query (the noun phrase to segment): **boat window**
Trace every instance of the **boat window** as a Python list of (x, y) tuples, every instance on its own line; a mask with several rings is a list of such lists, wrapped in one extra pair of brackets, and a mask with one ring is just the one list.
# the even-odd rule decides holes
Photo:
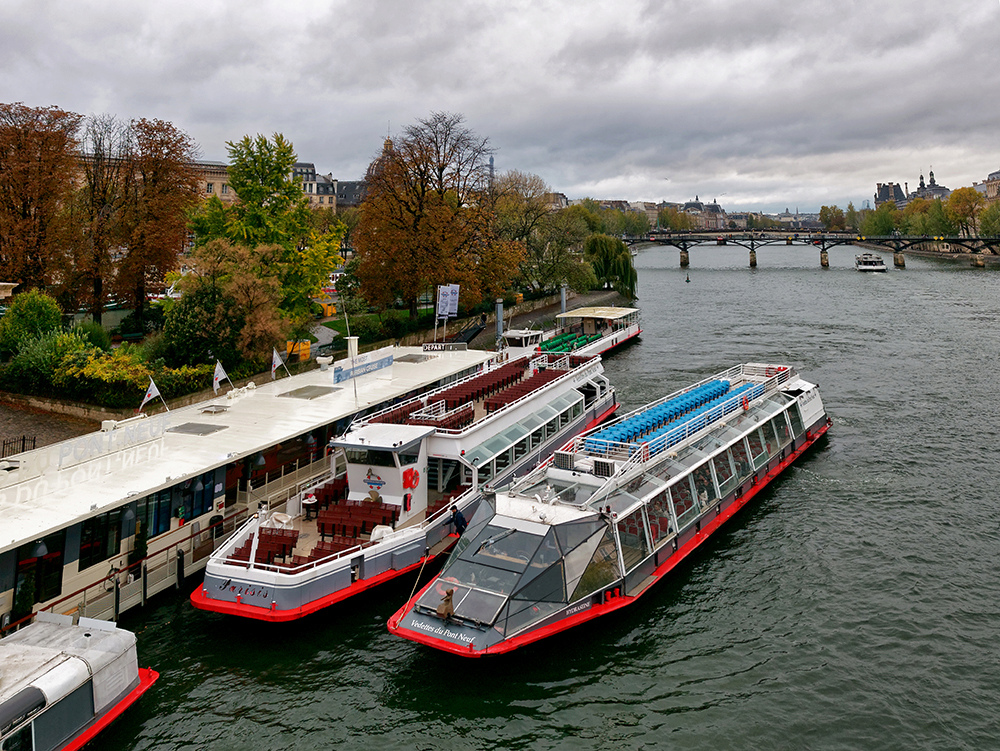
[(558, 417), (556, 417), (547, 422), (545, 426), (545, 437), (546, 439), (550, 438), (555, 435), (558, 431)]
[(564, 602), (546, 602), (541, 600), (511, 599), (508, 606), (507, 614), (503, 628), (503, 634), (507, 637), (513, 636), (526, 627), (541, 620), (566, 606)]
[(554, 562), (546, 566), (544, 570), (514, 593), (513, 598), (533, 602), (566, 602), (565, 583), (563, 572), (563, 567), (557, 556)]
[(766, 453), (764, 448), (764, 444), (761, 438), (758, 430), (753, 430), (748, 434), (747, 438), (750, 450), (750, 454), (755, 468), (759, 468), (766, 460)]
[(761, 426), (761, 431), (765, 441), (765, 448), (769, 456), (773, 456), (777, 452), (779, 445), (772, 423), (768, 421)]
[(572, 418), (575, 419), (581, 416), (583, 412), (583, 401), (578, 401), (572, 406), (571, 411)]
[(690, 475), (681, 479), (670, 488), (670, 492), (679, 529), (683, 528), (686, 524), (696, 516), (698, 511), (694, 499), (694, 494), (692, 490)]
[(787, 413), (790, 419), (793, 433), (796, 437), (803, 433), (804, 429), (798, 404), (795, 405), (795, 406), (789, 409)]
[(121, 509), (116, 509), (84, 520), (81, 525), (80, 549), (79, 554), (79, 571), (104, 562), (113, 556), (120, 554), (121, 524), (120, 519)]
[(713, 460), (713, 464), (717, 481), (719, 486), (720, 495), (724, 497), (735, 487), (737, 479), (730, 459), (729, 450), (715, 456)]
[[(571, 602), (591, 594), (614, 582), (620, 578), (616, 547), (612, 531), (608, 528), (599, 542), (570, 599)], [(566, 577), (571, 581), (571, 577)]]
[(745, 441), (741, 439), (732, 445), (730, 449), (734, 463), (736, 475), (740, 480), (746, 479), (752, 473), (752, 469), (748, 455)]
[(629, 571), (641, 562), (649, 553), (643, 510), (641, 506), (624, 518), (619, 520), (617, 525), (619, 540), (621, 545), (622, 559), (625, 571)]
[(777, 436), (778, 442), (778, 446), (784, 446), (790, 442), (791, 436), (787, 421), (785, 416), (786, 412), (777, 415), (772, 419), (771, 424), (772, 428)]
[(478, 468), (478, 482), (481, 484), (486, 483), (494, 476), (493, 469), (493, 462), (491, 461)]
[(458, 560), (447, 570), (447, 577), (443, 571), (440, 577), (447, 587), (451, 582), (503, 595), (509, 595), (519, 579), (519, 572), (464, 560)]
[(514, 445), (514, 461), (516, 462), (522, 459), (529, 451), (529, 439), (526, 437)]
[(419, 447), (406, 452), (399, 452), (399, 460), (400, 466), (408, 466), (417, 463), (419, 456)]
[(669, 537), (672, 531), (672, 527), (669, 508), (669, 494), (666, 489), (649, 500), (647, 508), (651, 535), (655, 546), (657, 546)]
[(593, 517), (588, 520), (560, 524), (554, 528), (559, 546), (565, 553), (574, 550), (591, 538), (597, 531), (602, 531), (606, 528), (606, 524), (601, 518)]
[(569, 410), (565, 410), (559, 414), (559, 428), (561, 429), (565, 427), (569, 424), (570, 420), (570, 415)]
[(639, 498), (644, 498), (655, 492), (663, 487), (664, 483), (651, 473), (642, 473), (629, 482), (626, 486), (626, 490), (631, 494)]
[(33, 722), (35, 747), (41, 749), (60, 747), (63, 741), (94, 718), (94, 689), (92, 679), (86, 682), (36, 716)]
[(449, 563), (458, 559), (463, 552), (479, 534), (482, 530), (496, 515), (495, 502), (492, 498), (480, 502), (468, 525), (466, 531), (459, 539), (452, 554), (444, 566), (442, 571), (447, 570)]
[(392, 467), (396, 466), (393, 457), (393, 452), (389, 451), (373, 449), (359, 449), (353, 448), (346, 450), (347, 459), (349, 463), (375, 466)]
[(712, 476), (709, 464), (707, 462), (694, 471), (693, 476), (697, 500), (703, 505), (717, 498), (715, 483)]
[[(542, 536), (510, 528), (504, 528), (489, 524), (482, 530), (460, 556), (462, 560), (473, 562), (478, 565), (491, 566), (519, 573), (524, 571), (542, 541)], [(462, 579), (467, 583), (474, 583)]]
[(511, 455), (512, 449), (508, 447), (507, 449), (497, 454), (495, 458), (495, 469), (497, 474), (501, 473), (509, 467), (511, 463)]
[(540, 427), (532, 432), (530, 438), (530, 448), (533, 450), (541, 446), (544, 438), (544, 427)]

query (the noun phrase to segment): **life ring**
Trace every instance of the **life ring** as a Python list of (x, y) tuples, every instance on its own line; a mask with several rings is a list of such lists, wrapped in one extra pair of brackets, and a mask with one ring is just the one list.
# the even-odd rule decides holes
[(774, 367), (767, 367), (766, 370), (766, 375), (767, 377), (771, 377), (775, 376), (778, 372), (778, 369)]
[(744, 411), (747, 411), (749, 408), (749, 402), (748, 397), (744, 395), (742, 399), (742, 406)]

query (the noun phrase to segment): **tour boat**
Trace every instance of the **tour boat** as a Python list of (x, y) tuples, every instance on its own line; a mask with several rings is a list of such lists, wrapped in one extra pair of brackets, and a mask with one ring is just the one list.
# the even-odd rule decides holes
[(856, 270), (864, 272), (886, 272), (887, 268), (881, 256), (871, 253), (866, 253), (858, 254), (855, 258), (855, 264)]
[(269, 621), (295, 620), (422, 566), (456, 542), (451, 507), (470, 517), (482, 497), (482, 488), (510, 482), (574, 436), (602, 422), (617, 409), (616, 394), (604, 375), (600, 357), (555, 353), (534, 353), (484, 368), (482, 372), (357, 419), (342, 436), (332, 439), (334, 468), (339, 455), (346, 459), (346, 474), (334, 469), (330, 480), (306, 493), (301, 507), (291, 504), (278, 514), (263, 507), (212, 554), (207, 564), (204, 583), (190, 595), (194, 605), (201, 609)]
[(0, 748), (7, 750), (73, 751), (84, 746), (147, 691), (160, 676), (154, 670), (138, 668), (135, 635), (106, 621), (83, 618), (74, 626), (72, 616), (41, 612), (32, 623), (4, 637), (0, 642)]
[(517, 483), (484, 498), (440, 573), (389, 619), (388, 628), (394, 634), (447, 652), (472, 657), (508, 652), (631, 604), (689, 555), (824, 434), (831, 426), (816, 385), (801, 378), (790, 366), (743, 364), (676, 392), (571, 441)]
[(638, 309), (618, 307), (583, 307), (556, 315), (559, 325), (555, 328), (545, 331), (529, 329), (511, 329), (503, 334), (504, 343), (514, 352), (533, 350), (544, 352), (570, 352), (578, 355), (601, 354), (609, 351), (641, 334)]

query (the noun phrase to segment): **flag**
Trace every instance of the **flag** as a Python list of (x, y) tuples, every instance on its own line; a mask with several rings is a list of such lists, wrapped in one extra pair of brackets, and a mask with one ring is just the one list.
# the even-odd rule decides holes
[(222, 380), (229, 379), (223, 368), (221, 361), (217, 360), (217, 362), (214, 373), (213, 382), (213, 388), (215, 393), (217, 394)]
[(160, 397), (160, 393), (153, 380), (150, 376), (150, 384), (139, 408), (140, 412), (146, 403), (155, 398)]
[(437, 318), (448, 318), (450, 295), (450, 285), (438, 285), (437, 290), (438, 293), (437, 308), (436, 312)]
[(272, 356), (271, 377), (273, 381), (276, 377), (276, 372), (278, 368), (282, 365), (282, 361), (279, 354), (275, 348), (273, 348), (272, 352)]
[(449, 318), (453, 318), (457, 317), (460, 285), (456, 284), (448, 285), (448, 304), (447, 315)]

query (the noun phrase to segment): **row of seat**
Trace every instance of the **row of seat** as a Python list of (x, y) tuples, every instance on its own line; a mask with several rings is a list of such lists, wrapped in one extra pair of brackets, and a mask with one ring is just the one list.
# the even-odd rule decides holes
[(649, 444), (681, 427), (687, 428), (683, 432), (650, 446), (650, 454), (654, 455), (676, 444), (688, 434), (697, 431), (721, 418), (725, 414), (733, 412), (740, 408), (742, 399), (751, 401), (764, 393), (764, 384), (746, 384), (730, 392), (657, 429), (644, 438), (643, 442)]
[(444, 429), (457, 430), (469, 425), (474, 421), (475, 415), (475, 409), (473, 403), (467, 403), (460, 408), (445, 414), (440, 419), (428, 418), (411, 418), (408, 424), (418, 426), (426, 426)]
[(595, 441), (632, 442), (645, 436), (661, 427), (727, 393), (730, 385), (729, 381), (721, 380), (714, 380), (682, 394), (668, 401), (613, 425), (589, 437), (585, 443), (586, 450), (600, 450), (600, 445)]
[(509, 386), (523, 377), (528, 358), (522, 357), (478, 376), (470, 380), (433, 395), (429, 398), (429, 404), (444, 400), (448, 410), (491, 394)]
[(556, 344), (552, 344), (553, 339), (548, 342), (544, 342), (541, 346), (542, 351), (553, 352), (571, 352), (589, 343), (597, 340), (601, 338), (602, 334), (594, 334), (592, 335), (580, 334)]
[(321, 538), (325, 540), (327, 536), (341, 535), (350, 538), (356, 538), (360, 535), (371, 533), (375, 526), (382, 525), (393, 526), (399, 513), (395, 507), (384, 504), (365, 504), (357, 506), (340, 505), (321, 511), (317, 520), (317, 528)]
[(564, 374), (565, 371), (549, 369), (539, 371), (524, 381), (508, 388), (496, 395), (485, 400), (483, 405), (487, 412), (495, 411), (542, 387)]
[(394, 408), (386, 413), (370, 419), (369, 422), (383, 424), (405, 424), (411, 414), (424, 406), (422, 402), (418, 399)]

